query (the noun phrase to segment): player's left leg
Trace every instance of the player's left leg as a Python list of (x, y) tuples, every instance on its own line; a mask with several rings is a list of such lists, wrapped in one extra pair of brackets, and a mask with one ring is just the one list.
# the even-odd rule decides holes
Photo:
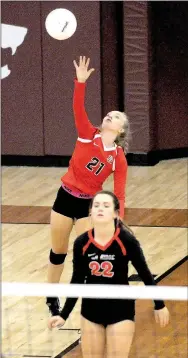
[(129, 320), (125, 320), (114, 324), (108, 325), (106, 329), (106, 338), (107, 340), (106, 345), (107, 353), (106, 358), (128, 358), (135, 330), (135, 324), (133, 321)]
[(103, 326), (90, 321), (81, 316), (81, 342), (82, 354), (83, 358), (104, 358), (105, 346), (105, 339), (106, 333), (105, 335), (106, 330)]

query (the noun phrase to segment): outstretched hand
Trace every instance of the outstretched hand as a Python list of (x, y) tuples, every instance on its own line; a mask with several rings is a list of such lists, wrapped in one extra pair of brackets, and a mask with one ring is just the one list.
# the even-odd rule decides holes
[(79, 63), (79, 65), (77, 64), (75, 60), (73, 62), (76, 70), (76, 74), (78, 82), (80, 82), (85, 83), (86, 81), (94, 70), (94, 68), (92, 68), (88, 70), (89, 65), (90, 61), (90, 58), (86, 59), (86, 57), (84, 56), (80, 56)]
[(50, 318), (48, 322), (48, 327), (49, 329), (56, 328), (56, 327), (59, 328), (63, 326), (65, 322), (65, 320), (60, 316), (54, 316), (50, 317)]
[(168, 325), (170, 317), (169, 312), (167, 308), (168, 307), (165, 307), (159, 310), (156, 310), (154, 311), (156, 323), (157, 323), (162, 327), (166, 327), (164, 326)]

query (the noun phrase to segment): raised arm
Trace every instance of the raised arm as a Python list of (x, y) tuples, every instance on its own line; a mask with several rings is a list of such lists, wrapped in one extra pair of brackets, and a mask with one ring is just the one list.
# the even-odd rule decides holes
[(79, 65), (75, 61), (73, 62), (75, 67), (76, 71), (77, 80), (75, 80), (75, 84), (73, 100), (73, 108), (76, 127), (78, 132), (78, 136), (83, 139), (92, 139), (94, 135), (94, 134), (97, 130), (90, 122), (87, 115), (85, 108), (85, 94), (86, 82), (89, 77), (94, 70), (92, 67), (89, 71), (88, 69), (90, 60), (88, 57), (87, 61), (84, 55), (84, 57), (80, 56)]

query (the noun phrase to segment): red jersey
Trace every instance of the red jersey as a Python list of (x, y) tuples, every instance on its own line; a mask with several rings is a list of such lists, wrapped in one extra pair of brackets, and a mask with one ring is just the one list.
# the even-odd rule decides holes
[(112, 172), (114, 175), (114, 193), (120, 201), (120, 216), (123, 217), (124, 213), (125, 189), (127, 172), (127, 162), (122, 148), (115, 144), (112, 148), (106, 148), (102, 141), (100, 131), (91, 124), (86, 113), (84, 104), (85, 92), (85, 83), (80, 83), (75, 80), (75, 85), (73, 103), (75, 122), (78, 134), (76, 145), (71, 159), (69, 163), (68, 172), (61, 178), (62, 182), (71, 188), (72, 187), (77, 189), (86, 194), (93, 195), (102, 189), (102, 185)]

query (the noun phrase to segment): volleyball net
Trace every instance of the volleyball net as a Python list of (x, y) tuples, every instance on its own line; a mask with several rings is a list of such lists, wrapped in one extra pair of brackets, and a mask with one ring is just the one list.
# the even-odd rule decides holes
[[(142, 284), (126, 286), (122, 285), (95, 285), (28, 283), (13, 283), (3, 282), (1, 287), (2, 297), (2, 356), (19, 358), (24, 357), (37, 357), (52, 358), (70, 357), (81, 358), (81, 352), (79, 349), (79, 344), (81, 335), (80, 328), (80, 308), (81, 298), (110, 299), (136, 299), (136, 335), (130, 357), (135, 357), (144, 358), (152, 356), (152, 352), (155, 352), (155, 357), (180, 357), (182, 358), (187, 356), (186, 348), (187, 344), (187, 298), (188, 294), (186, 286), (145, 286)], [(46, 297), (60, 297), (62, 307), (67, 297), (79, 297), (77, 304), (63, 327), (51, 330), (48, 329), (47, 325), (50, 315), (46, 303)], [(153, 306), (153, 300), (164, 300), (170, 312), (170, 323), (167, 328), (161, 329), (156, 323), (154, 319)]]

